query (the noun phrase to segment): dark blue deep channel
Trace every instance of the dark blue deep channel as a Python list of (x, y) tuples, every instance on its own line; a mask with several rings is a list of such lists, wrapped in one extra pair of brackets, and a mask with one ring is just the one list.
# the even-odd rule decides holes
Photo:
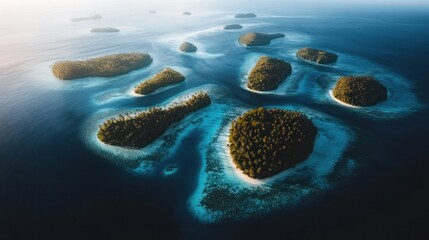
[[(199, 21), (177, 22), (179, 28), (171, 30), (166, 19), (161, 22), (160, 30), (143, 24), (151, 15), (111, 17), (110, 21), (124, 29), (116, 35), (90, 35), (91, 23), (72, 23), (68, 21), (47, 24), (30, 40), (14, 42), (2, 48), (2, 62), (14, 62), (10, 65), (2, 65), (0, 76), (0, 240), (21, 239), (427, 239), (429, 223), (429, 143), (429, 93), (429, 9), (405, 9), (397, 10), (340, 9), (322, 13), (283, 14), (277, 10), (264, 9), (256, 19), (240, 21), (246, 28), (232, 33), (217, 29), (200, 32), (235, 21), (229, 11), (198, 15)], [(137, 172), (116, 165), (111, 157), (98, 153), (88, 140), (89, 127), (101, 112), (113, 113), (164, 104), (169, 99), (190, 89), (202, 87), (206, 84), (218, 87), (214, 103), (227, 106), (229, 100), (244, 108), (294, 105), (316, 110), (339, 120), (359, 137), (346, 151), (359, 161), (352, 171), (340, 175), (333, 185), (284, 208), (235, 220), (205, 223), (192, 212), (189, 200), (197, 187), (203, 166), (205, 142), (210, 138), (209, 124), (187, 126), (166, 158), (150, 173)], [(398, 112), (378, 114), (355, 111), (322, 98), (314, 91), (312, 79), (324, 76), (373, 72), (402, 79), (414, 100), (402, 99)], [(150, 67), (110, 79), (84, 79), (72, 81), (61, 81), (52, 76), (49, 66), (58, 59), (77, 58), (127, 51), (142, 51), (150, 53), (155, 60)], [(296, 95), (258, 95), (242, 88), (239, 83), (247, 64), (257, 54), (276, 56), (291, 61), (295, 70), (305, 72), (300, 90)], [(179, 67), (190, 76), (184, 84), (144, 98), (124, 96), (132, 86), (167, 66)], [(339, 53), (339, 67), (329, 68), (309, 65), (294, 58), (293, 49), (312, 45)], [(239, 34), (248, 31), (291, 33), (283, 40), (275, 40), (268, 47), (244, 48), (235, 41)], [(201, 54), (196, 56), (184, 55), (177, 51), (177, 42), (186, 37), (203, 46)], [(174, 174), (163, 176), (163, 169), (171, 165), (178, 168)], [(218, 113), (209, 107), (205, 110), (208, 116)], [(23, 52), (21, 56), (11, 59), (14, 52)], [(188, 26), (183, 34), (179, 26)]]

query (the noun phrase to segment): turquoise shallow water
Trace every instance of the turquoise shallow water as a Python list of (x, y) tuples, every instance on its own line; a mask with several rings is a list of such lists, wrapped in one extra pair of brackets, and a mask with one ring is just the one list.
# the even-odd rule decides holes
[[(425, 144), (428, 99), (424, 93), (427, 88), (425, 62), (428, 19), (415, 13), (394, 12), (355, 14), (359, 11), (291, 16), (273, 10), (258, 14), (258, 18), (235, 20), (231, 11), (198, 12), (189, 17), (172, 12), (134, 15), (108, 14), (101, 20), (75, 23), (55, 15), (42, 27), (4, 35), (8, 45), (2, 45), (1, 51), (10, 61), (2, 61), (0, 116), (0, 164), (1, 228), (6, 238), (36, 236), (50, 236), (68, 230), (71, 236), (133, 236), (185, 238), (256, 236), (265, 234), (258, 228), (265, 227), (273, 237), (283, 231), (296, 238), (306, 235), (346, 236), (356, 228), (357, 222), (366, 221), (365, 230), (380, 229), (388, 234), (395, 228), (407, 230), (407, 224), (420, 225), (402, 219), (416, 219), (412, 213), (426, 214), (422, 187), (427, 181), (423, 171), (428, 154)], [(313, 165), (302, 171), (295, 169), (283, 183), (263, 190), (238, 182), (223, 164), (222, 140), (216, 136), (223, 133), (229, 121), (245, 110), (261, 106), (272, 106), (305, 111), (320, 123), (327, 139)], [(97, 126), (105, 118), (134, 109), (142, 109), (171, 102), (178, 97), (200, 89), (208, 90), (213, 99), (213, 104), (172, 127), (154, 146), (141, 150), (127, 150), (108, 148), (94, 140)], [(58, 59), (79, 59), (87, 57), (129, 51), (147, 51), (155, 60), (149, 67), (113, 78), (90, 78), (73, 81), (61, 81), (51, 76), (50, 65)], [(351, 109), (337, 104), (328, 94), (337, 77), (346, 74), (374, 74), (389, 88), (389, 101), (368, 109)], [(290, 61), (294, 72), (278, 90), (268, 94), (258, 94), (245, 89), (243, 82), (254, 61), (264, 54)], [(181, 70), (187, 77), (186, 82), (149, 96), (135, 97), (128, 94), (131, 87), (167, 66)], [(328, 67), (312, 65), (298, 60), (294, 55), (297, 49), (306, 46), (320, 47), (337, 53), (340, 57), (336, 64)], [(269, 46), (246, 48), (238, 44), (237, 36), (249, 31), (286, 33), (286, 38), (274, 40)], [(201, 211), (201, 189), (210, 185), (227, 187), (231, 191), (211, 205), (216, 215)], [(116, 166), (115, 161), (141, 158), (160, 161), (147, 161), (136, 171)], [(200, 50), (195, 54), (182, 54), (177, 49), (183, 40), (192, 41)], [(110, 34), (92, 34), (88, 30), (99, 25), (117, 27), (122, 32)], [(245, 27), (241, 30), (224, 31), (222, 25), (239, 22)], [(178, 168), (174, 174), (164, 176), (163, 171), (172, 164)], [(244, 230), (254, 227), (254, 233)]]

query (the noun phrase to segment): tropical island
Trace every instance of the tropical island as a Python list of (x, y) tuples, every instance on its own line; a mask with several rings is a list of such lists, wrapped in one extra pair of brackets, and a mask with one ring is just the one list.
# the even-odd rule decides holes
[(242, 29), (243, 27), (242, 25), (238, 24), (227, 24), (229, 25), (225, 25), (223, 28), (223, 29), (228, 30), (238, 29)]
[(193, 44), (189, 42), (183, 42), (179, 47), (179, 49), (183, 52), (195, 52), (197, 51), (197, 47)]
[(146, 53), (122, 53), (118, 54), (114, 54), (82, 60), (62, 60), (55, 62), (52, 68), (53, 74), (58, 78), (64, 80), (68, 80), (86, 77), (110, 77), (125, 74), (129, 72), (149, 65), (152, 61), (152, 57)]
[(249, 32), (251, 33), (244, 34), (239, 37), (239, 43), (246, 46), (258, 46), (267, 45), (271, 43), (271, 40), (278, 38), (285, 37), (285, 35), (281, 33), (269, 34), (258, 33), (254, 32)]
[(185, 80), (185, 77), (180, 73), (170, 68), (166, 68), (148, 80), (145, 81), (140, 83), (139, 85), (135, 87), (134, 92), (138, 94), (141, 94), (146, 95), (154, 92), (158, 89), (164, 87), (182, 82)]
[(103, 18), (100, 16), (102, 15), (96, 14), (95, 15), (87, 17), (73, 18), (70, 20), (73, 22), (81, 21), (90, 20), (95, 20)]
[(371, 76), (344, 76), (339, 78), (332, 92), (333, 96), (334, 97), (342, 102), (356, 106), (371, 106), (376, 104), (387, 99), (387, 90), (385, 86), (380, 83), (377, 79)]
[(181, 14), (183, 15), (188, 15), (186, 16), (192, 15), (191, 12), (186, 11)]
[(261, 107), (249, 111), (245, 113), (232, 122), (229, 137), (229, 147), (233, 162), (242, 172), (252, 178), (262, 179), (271, 177), (307, 159), (312, 152), (318, 130), (307, 116), (300, 112), (280, 109), (266, 109)]
[(292, 70), (290, 63), (282, 60), (266, 56), (262, 56), (258, 61), (251, 71), (248, 76), (247, 87), (250, 89), (260, 91), (267, 91), (271, 90), (276, 89), (279, 85), (287, 76), (291, 74)]
[(91, 32), (96, 33), (107, 33), (118, 32), (121, 30), (111, 27), (96, 27), (98, 28), (93, 28), (91, 31)]
[(255, 18), (256, 16), (256, 14), (252, 13), (238, 13), (237, 15), (236, 13), (234, 17), (237, 18)]
[(112, 118), (103, 123), (100, 127), (97, 136), (99, 140), (107, 144), (117, 146), (137, 148), (141, 148), (149, 144), (164, 133), (168, 127), (184, 118), (188, 114), (210, 105), (211, 100), (207, 92), (200, 91), (194, 94), (180, 102), (176, 102), (165, 108), (153, 107), (146, 111), (122, 115), (120, 114), (118, 118)]
[(336, 54), (322, 50), (313, 48), (305, 47), (306, 48), (299, 49), (296, 54), (297, 57), (301, 59), (309, 61), (318, 63), (319, 64), (330, 64), (337, 61), (338, 57)]

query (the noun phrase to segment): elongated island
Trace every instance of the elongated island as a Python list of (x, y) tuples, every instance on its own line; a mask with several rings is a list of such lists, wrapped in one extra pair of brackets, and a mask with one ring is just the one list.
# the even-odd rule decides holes
[(247, 85), (249, 89), (260, 91), (267, 91), (275, 89), (279, 86), (280, 83), (284, 81), (287, 76), (291, 74), (292, 70), (290, 63), (286, 62), (282, 60), (266, 56), (262, 56), (258, 61), (251, 71), (248, 76)]
[(238, 18), (255, 18), (256, 16), (256, 14), (252, 13), (238, 13), (233, 17)]
[(197, 47), (193, 44), (189, 42), (183, 42), (179, 47), (179, 49), (183, 52), (195, 52), (197, 51)]
[(135, 87), (134, 91), (135, 93), (145, 95), (150, 94), (154, 92), (160, 88), (179, 83), (184, 81), (186, 77), (181, 74), (181, 73), (174, 70), (170, 68), (166, 68), (148, 80), (145, 81), (140, 83), (139, 85)]
[(194, 94), (180, 102), (176, 102), (165, 108), (153, 107), (146, 111), (129, 114), (121, 115), (117, 118), (109, 119), (100, 126), (97, 136), (99, 140), (107, 144), (117, 146), (137, 148), (141, 148), (149, 144), (164, 133), (168, 127), (184, 118), (188, 114), (210, 105), (211, 100), (207, 92), (203, 92), (202, 91)]
[(285, 37), (285, 34), (280, 33), (268, 34), (253, 32), (249, 32), (251, 33), (244, 34), (240, 36), (238, 40), (240, 44), (247, 46), (260, 46), (267, 45), (271, 43), (271, 40), (278, 38)]
[(249, 111), (238, 117), (232, 124), (229, 136), (229, 146), (232, 159), (237, 168), (247, 175), (252, 178), (262, 179), (271, 177), (305, 160), (312, 153), (314, 144), (318, 131), (310, 119), (308, 119), (302, 112), (278, 109), (267, 109), (260, 107)]
[(311, 48), (307, 47), (305, 48), (299, 49), (296, 54), (297, 57), (304, 60), (314, 62), (320, 64), (329, 64), (333, 63), (337, 61), (338, 57), (336, 54), (319, 49)]
[(355, 106), (371, 106), (376, 104), (382, 101), (387, 100), (387, 88), (382, 84), (375, 78), (371, 76), (344, 76), (339, 78), (332, 92), (334, 98), (338, 99), (342, 102)]
[(82, 60), (63, 60), (55, 62), (52, 68), (53, 74), (58, 78), (64, 80), (68, 80), (87, 77), (110, 77), (125, 74), (134, 70), (139, 69), (148, 65), (153, 61), (151, 56), (146, 53), (121, 53), (119, 54), (114, 54)]

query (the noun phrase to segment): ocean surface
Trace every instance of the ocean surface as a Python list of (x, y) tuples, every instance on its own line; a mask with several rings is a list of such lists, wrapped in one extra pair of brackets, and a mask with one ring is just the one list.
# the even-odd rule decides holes
[[(3, 21), (0, 44), (0, 239), (129, 239), (252, 239), (256, 238), (321, 239), (405, 239), (427, 233), (429, 211), (428, 202), (429, 116), (428, 103), (429, 9), (369, 8), (306, 9), (281, 11), (281, 5), (272, 8), (265, 6), (248, 10), (256, 13), (259, 17), (250, 19), (234, 19), (234, 13), (243, 11), (238, 8), (211, 10), (193, 10), (191, 16), (183, 16), (180, 11), (158, 11), (155, 15), (142, 8), (140, 13), (135, 9), (130, 13), (113, 9), (99, 12), (103, 19), (71, 23), (70, 18), (84, 16), (86, 12), (48, 12), (13, 27)], [(219, 218), (198, 206), (205, 186), (230, 186), (235, 181), (217, 180), (206, 172), (209, 160), (224, 158), (220, 137), (227, 127), (226, 122), (245, 110), (262, 106), (301, 110), (319, 122), (325, 137), (315, 158), (302, 173), (304, 181), (298, 190), (283, 190), (272, 196), (269, 190), (264, 200), (245, 195), (239, 188), (228, 200), (228, 207), (220, 197), (213, 207), (222, 212)], [(213, 104), (172, 127), (167, 134), (173, 138), (169, 145), (162, 147), (165, 137), (158, 140), (155, 147), (138, 150), (126, 150), (104, 146), (96, 140), (97, 126), (107, 118), (133, 110), (165, 105), (197, 90), (207, 90), (212, 97)], [(59, 80), (52, 75), (50, 67), (55, 61), (63, 59), (81, 59), (105, 54), (136, 51), (149, 53), (155, 59), (150, 66), (113, 78), (90, 78), (68, 81)], [(339, 75), (373, 74), (389, 88), (388, 102), (365, 109), (354, 109), (338, 104), (329, 97), (329, 92)], [(256, 61), (263, 54), (290, 61), (293, 69), (292, 75), (275, 91), (265, 94), (251, 92), (244, 87), (245, 76)], [(129, 91), (137, 84), (166, 67), (173, 67), (186, 75), (186, 82), (142, 98), (132, 96)], [(317, 47), (338, 53), (338, 63), (327, 67), (314, 65), (296, 59), (295, 51), (306, 46)], [(236, 41), (239, 35), (251, 31), (267, 33), (284, 33), (287, 37), (274, 40), (268, 46), (249, 48), (243, 47)], [(118, 161), (140, 159), (147, 159), (137, 171), (117, 165)], [(196, 54), (183, 54), (177, 49), (182, 41), (190, 41), (199, 48)], [(119, 33), (89, 33), (93, 27), (110, 26), (120, 29)], [(240, 30), (224, 31), (222, 25), (240, 22), (244, 28)], [(170, 176), (163, 171), (170, 166), (178, 167)], [(220, 171), (218, 178), (231, 177), (230, 173)], [(10, 22), (19, 22), (10, 15)]]

